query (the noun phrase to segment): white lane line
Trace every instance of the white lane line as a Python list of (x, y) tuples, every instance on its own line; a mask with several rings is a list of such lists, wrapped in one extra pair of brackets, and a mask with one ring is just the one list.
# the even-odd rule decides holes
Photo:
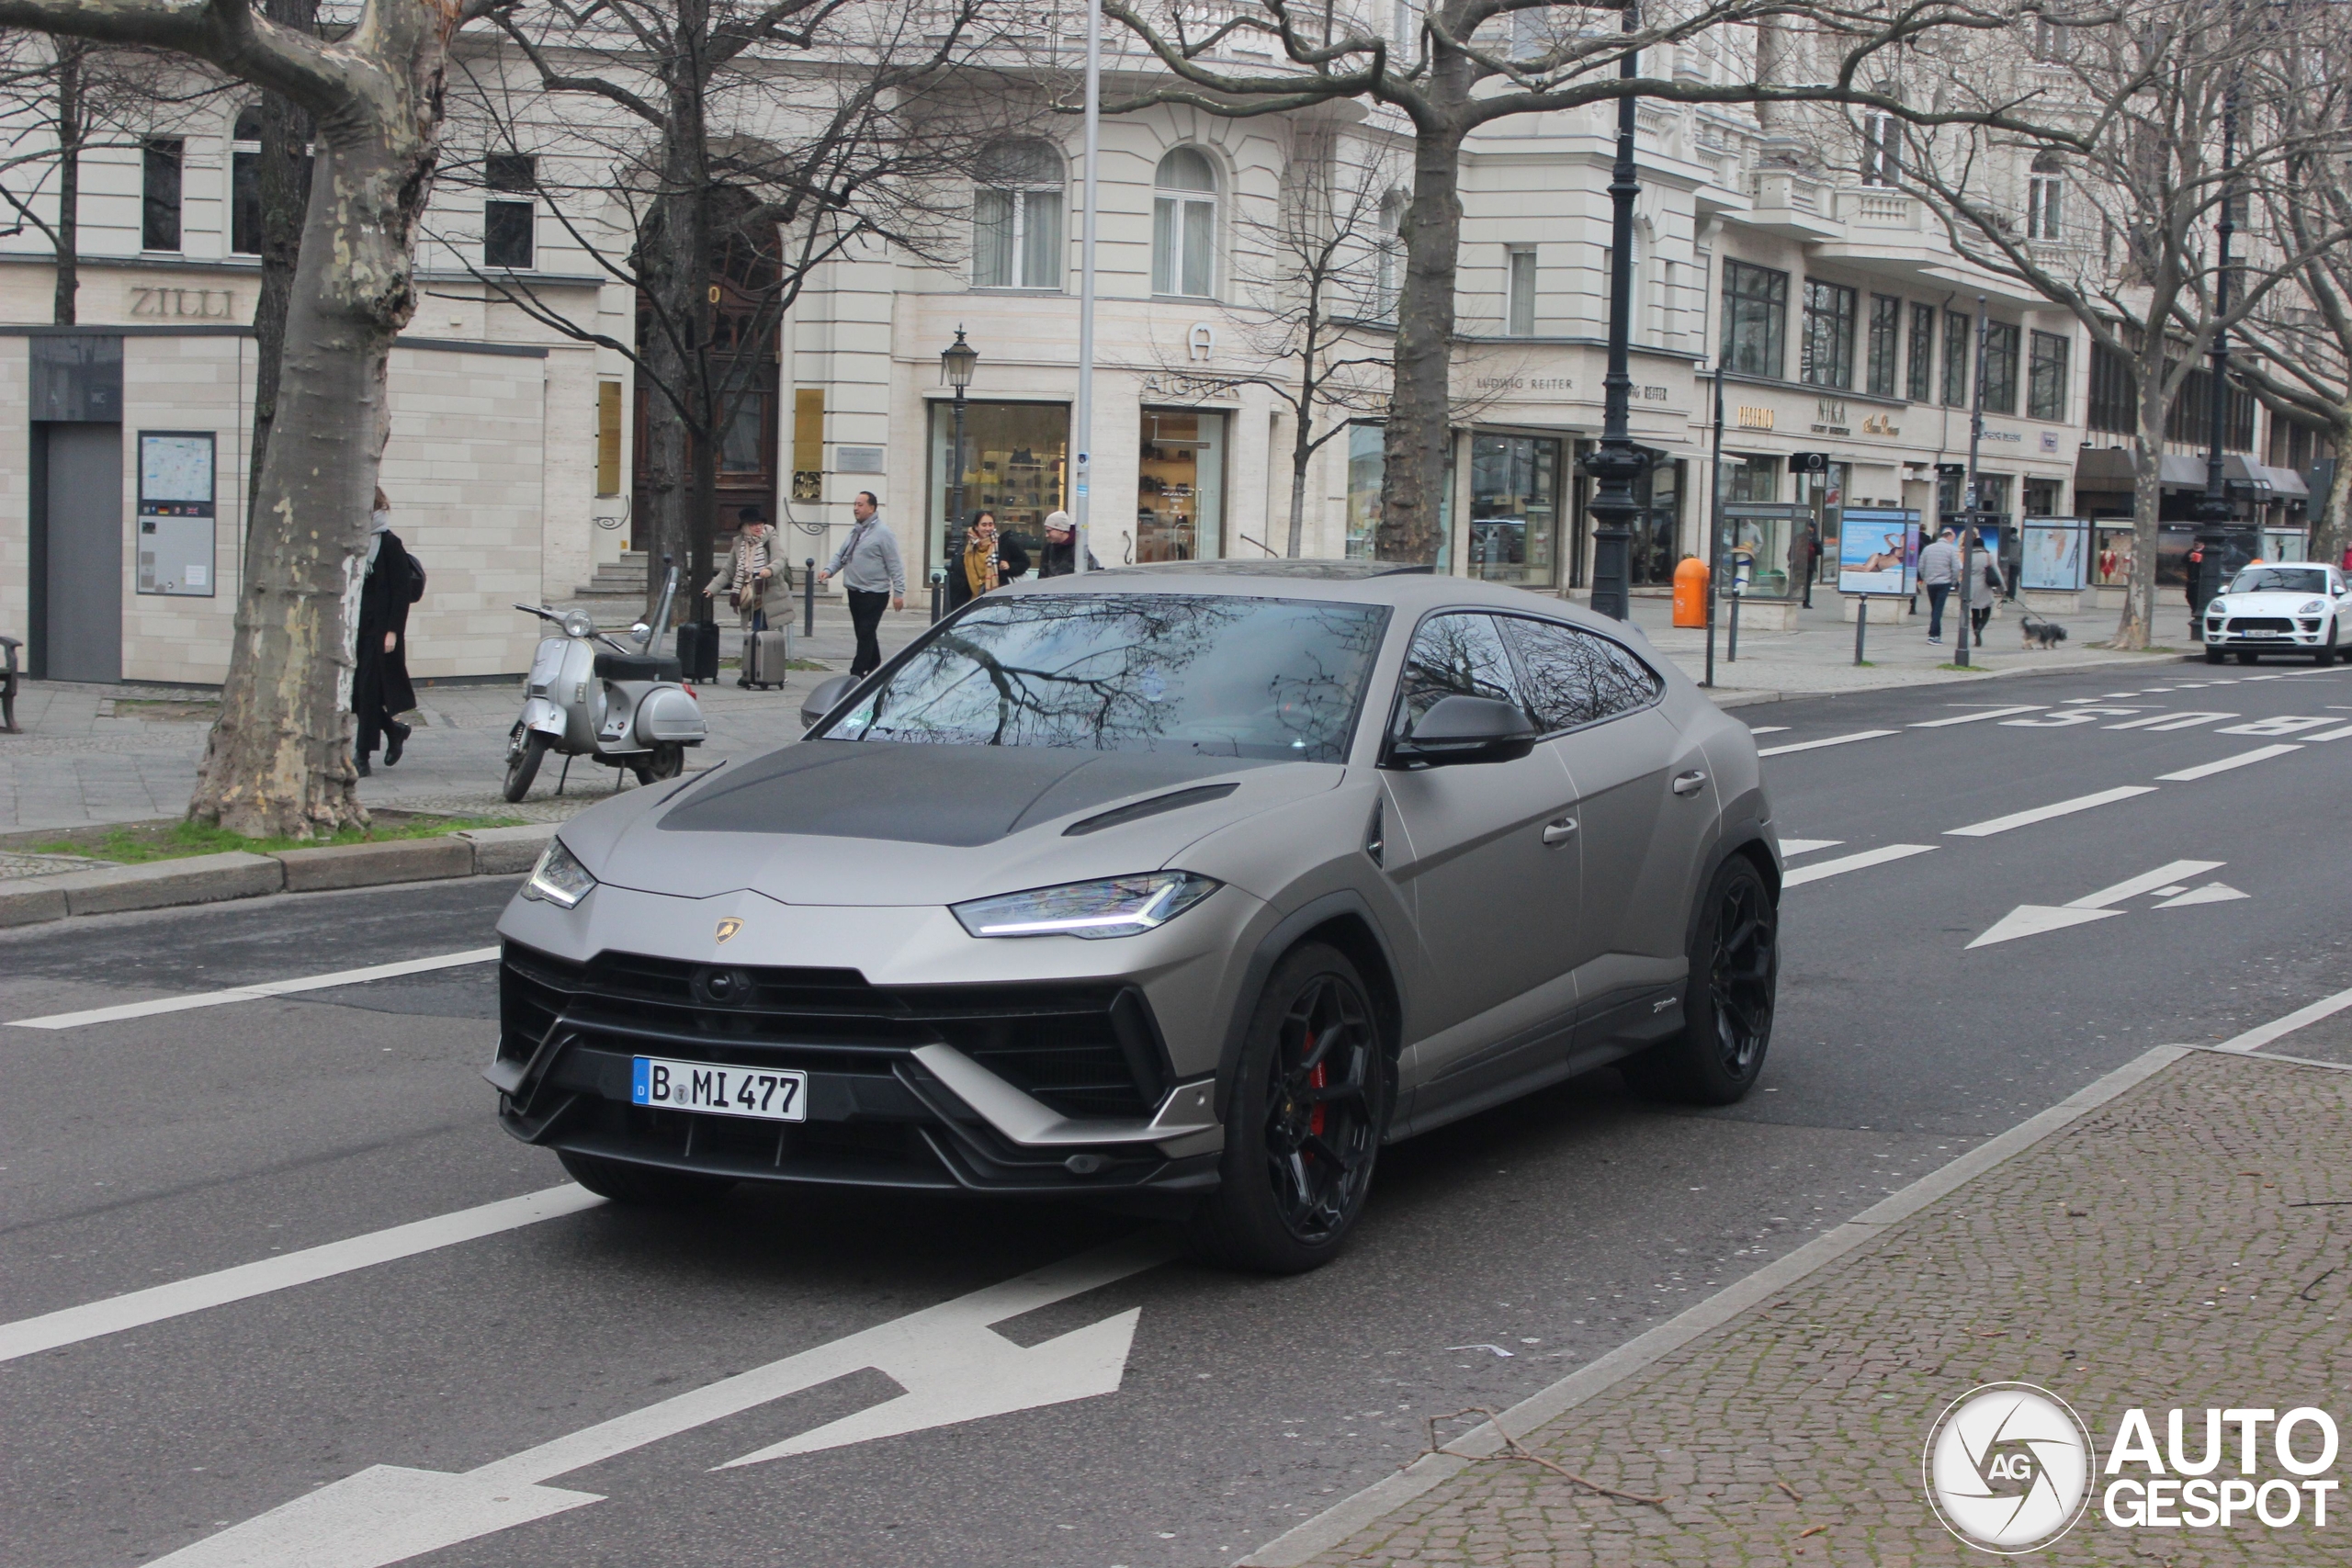
[(1758, 750), (1758, 756), (1768, 757), (1837, 746), (1899, 734), (1895, 729), (1873, 729), (1804, 742), (1793, 743)]
[(2302, 750), (2301, 744), (2279, 744), (2262, 748), (2194, 767), (2158, 776), (2158, 782), (2192, 782), (2241, 767)]
[(605, 1202), (577, 1184), (568, 1184), (172, 1282), (0, 1325), (0, 1362), (272, 1292), (580, 1212)]
[(2244, 1053), (2255, 1051), (2299, 1029), (2352, 1006), (2352, 989), (2347, 989), (2318, 1000), (2272, 1021), (2247, 1031), (2212, 1048), (2224, 1052)]
[(2304, 735), (2301, 739), (2306, 741), (2330, 741), (2352, 737), (2352, 726), (2346, 726), (2322, 732)]
[(2154, 784), (2119, 787), (1946, 830), (1946, 836), (1986, 837), (2021, 827), (2155, 792)]
[(1790, 871), (1784, 874), (1782, 886), (1786, 888), (1931, 852), (1939, 846), (1917, 844), (1894, 844)]
[(1906, 728), (1940, 728), (2042, 711), (2044, 705), (2023, 705), (1991, 708), (1984, 711), (1929, 721), (1920, 721), (1910, 724)]
[(1784, 858), (1838, 846), (1844, 840), (1798, 839), (1788, 839), (1781, 841), (1781, 848)]
[(1787, 726), (1766, 725), (1750, 727), (1751, 735), (1759, 735), (1784, 732), (1791, 728)]
[(487, 947), (303, 977), (265, 982), (223, 989), (8, 1021), (14, 1027), (61, 1030), (292, 994), (495, 961), (501, 950)]

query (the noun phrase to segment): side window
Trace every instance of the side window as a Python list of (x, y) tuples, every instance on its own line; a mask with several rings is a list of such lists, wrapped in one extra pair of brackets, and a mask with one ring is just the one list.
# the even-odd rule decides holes
[(1510, 661), (1492, 617), (1483, 614), (1457, 613), (1432, 616), (1417, 630), (1402, 672), (1395, 733), (1405, 736), (1441, 698), (1455, 694), (1487, 697), (1515, 703), (1521, 701)]
[(1632, 653), (1608, 638), (1556, 623), (1508, 615), (1503, 620), (1531, 709), (1545, 733), (1575, 728), (1646, 705), (1657, 699), (1664, 686), (1660, 678)]

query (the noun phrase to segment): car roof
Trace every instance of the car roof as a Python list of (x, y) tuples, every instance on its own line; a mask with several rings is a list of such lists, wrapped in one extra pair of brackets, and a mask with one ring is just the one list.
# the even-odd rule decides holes
[(1180, 562), (1102, 569), (1041, 580), (1023, 578), (996, 592), (1012, 596), (1044, 593), (1175, 593), (1306, 599), (1393, 606), (1411, 616), (1437, 608), (1466, 606), (1555, 617), (1625, 636), (1629, 625), (1606, 619), (1546, 592), (1436, 573), (1429, 567), (1362, 560), (1298, 560)]

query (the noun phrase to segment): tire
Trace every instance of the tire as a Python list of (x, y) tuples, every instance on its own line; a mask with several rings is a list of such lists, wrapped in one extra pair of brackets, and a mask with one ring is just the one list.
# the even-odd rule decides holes
[(2205, 661), (2210, 664), (2219, 665), (2224, 661), (2224, 650), (2218, 647), (2208, 647), (2204, 653)]
[(1734, 855), (1718, 869), (1708, 886), (1690, 942), (1681, 1033), (1624, 1062), (1622, 1069), (1632, 1087), (1649, 1099), (1714, 1106), (1728, 1105), (1746, 1098), (1760, 1075), (1769, 1046), (1777, 989), (1777, 914), (1760, 873), (1744, 855)]
[(633, 761), (629, 764), (640, 784), (646, 784), (680, 776), (684, 770), (684, 747), (676, 742), (664, 742), (657, 744), (645, 761)]
[(552, 742), (548, 737), (537, 731), (524, 731), (511, 739), (507, 755), (503, 798), (510, 803), (522, 801), (527, 795)]
[(559, 1159), (568, 1173), (582, 1187), (616, 1203), (657, 1207), (690, 1207), (716, 1201), (737, 1184), (728, 1178), (684, 1173), (635, 1165), (568, 1150), (559, 1150)]
[(2335, 665), (2338, 657), (2337, 641), (2337, 624), (2331, 620), (2325, 639), (2314, 653), (2314, 663), (2322, 668)]
[(1250, 1019), (1227, 1100), (1220, 1187), (1192, 1216), (1194, 1249), (1215, 1262), (1267, 1274), (1295, 1274), (1320, 1267), (1338, 1254), (1363, 1209), (1392, 1104), (1394, 1072), (1369, 990), (1353, 963), (1336, 948), (1311, 942), (1285, 955), (1270, 977)]
[(2253, 649), (2238, 649), (2234, 655), (2236, 661), (2242, 666), (2252, 666), (2258, 662), (2259, 655), (2257, 651)]

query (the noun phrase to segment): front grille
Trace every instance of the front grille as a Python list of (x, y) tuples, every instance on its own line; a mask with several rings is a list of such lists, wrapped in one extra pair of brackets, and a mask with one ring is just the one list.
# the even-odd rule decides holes
[(2289, 632), (2293, 629), (2292, 621), (2284, 617), (2232, 617), (2226, 628), (2233, 633), (2261, 631)]
[(886, 987), (871, 986), (857, 970), (707, 964), (608, 952), (576, 964), (510, 942), (503, 950), (501, 1056), (526, 1062), (560, 1020), (564, 1033), (605, 1050), (724, 1059), (840, 1073), (888, 1074), (923, 1043), (949, 1043), (1063, 1115), (1082, 1118), (1130, 1118), (1149, 1114), (1169, 1082), (1163, 1048), (1139, 990), (1111, 985), (1028, 985)]

